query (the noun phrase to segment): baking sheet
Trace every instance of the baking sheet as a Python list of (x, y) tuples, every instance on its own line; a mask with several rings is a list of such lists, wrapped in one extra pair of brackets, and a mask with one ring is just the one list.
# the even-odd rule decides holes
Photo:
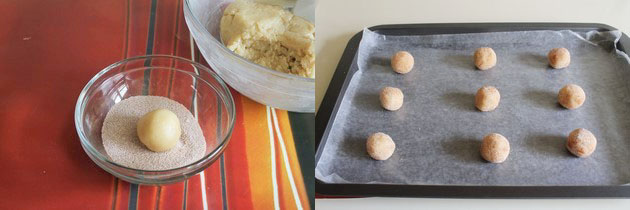
[[(327, 183), (363, 183), (441, 185), (545, 186), (560, 185), (620, 185), (630, 182), (630, 144), (629, 88), (630, 68), (628, 56), (614, 47), (621, 35), (620, 31), (578, 33), (567, 31), (540, 31), (412, 36), (385, 36), (365, 30), (359, 47), (357, 62), (359, 70), (352, 78), (332, 126), (315, 172), (316, 178)], [(512, 151), (504, 164), (490, 164), (483, 161), (478, 152), (482, 137), (491, 132), (501, 133), (509, 139)], [(598, 137), (597, 151), (589, 158), (581, 159), (570, 155), (563, 146), (570, 130), (581, 127), (589, 129)], [(388, 161), (374, 161), (365, 153), (365, 139), (374, 132), (384, 132), (392, 136), (397, 145), (395, 154)], [(574, 83), (583, 87), (587, 95), (586, 103), (578, 110), (566, 110), (557, 105), (556, 92), (567, 83)], [(484, 84), (496, 86), (501, 92), (501, 104), (495, 111), (486, 113), (478, 112), (474, 106), (474, 93)], [(405, 103), (401, 109), (395, 112), (386, 111), (379, 106), (378, 93), (383, 86), (398, 86), (405, 94)], [(488, 71), (475, 70), (472, 60), (473, 50), (483, 46), (491, 46), (499, 56), (497, 66)], [(416, 65), (413, 71), (405, 75), (395, 74), (389, 66), (389, 57), (398, 50), (406, 50), (415, 56)], [(553, 47), (567, 47), (571, 53), (571, 66), (562, 70), (552, 70), (547, 66), (546, 53)]]

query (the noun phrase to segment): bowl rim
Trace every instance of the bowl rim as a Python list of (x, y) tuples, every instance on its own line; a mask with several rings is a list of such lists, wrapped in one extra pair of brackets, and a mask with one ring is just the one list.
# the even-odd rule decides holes
[[(259, 67), (268, 73), (275, 75), (273, 76), (278, 76), (284, 79), (297, 80), (311, 83), (315, 83), (315, 78), (305, 77), (291, 74), (274, 70), (253, 62), (237, 54), (228, 48), (221, 42), (214, 37), (199, 20), (191, 10), (189, 0), (184, 0), (184, 8), (190, 15), (193, 23), (207, 30), (202, 30), (202, 35), (210, 38), (211, 42), (215, 42), (215, 44), (218, 44), (220, 49), (229, 53), (239, 60), (239, 61)], [(192, 34), (192, 30), (190, 33)]]
[[(155, 54), (156, 55), (145, 55), (132, 57), (121, 60), (109, 65), (93, 76), (79, 94), (75, 107), (74, 118), (76, 130), (79, 136), (80, 141), (86, 151), (90, 153), (99, 160), (123, 169), (138, 172), (172, 172), (187, 169), (193, 166), (206, 162), (211, 163), (221, 156), (217, 155), (222, 153), (229, 142), (233, 131), (235, 119), (235, 111), (234, 100), (229, 88), (225, 83), (216, 73), (199, 63), (185, 58), (176, 56)], [(114, 68), (134, 60), (142, 60), (148, 58), (163, 58), (183, 61), (189, 63), (198, 69), (205, 71), (211, 75), (220, 85), (224, 89), (226, 90), (225, 94), (230, 106), (226, 106), (227, 110), (231, 110), (228, 125), (229, 125), (227, 133), (219, 145), (211, 152), (198, 160), (180, 167), (163, 170), (145, 170), (128, 167), (109, 160), (96, 150), (92, 144), (87, 139), (89, 138), (82, 132), (84, 129), (81, 120), (83, 116), (82, 110), (85, 108), (86, 96), (88, 90), (93, 86), (97, 79), (101, 78), (106, 73), (114, 69)], [(116, 176), (124, 176), (128, 179), (127, 175), (116, 174), (112, 173)], [(191, 168), (193, 172), (198, 170)], [(173, 67), (169, 67), (167, 68), (176, 69)], [(154, 182), (146, 182), (150, 184)], [(106, 168), (105, 170), (109, 172)]]

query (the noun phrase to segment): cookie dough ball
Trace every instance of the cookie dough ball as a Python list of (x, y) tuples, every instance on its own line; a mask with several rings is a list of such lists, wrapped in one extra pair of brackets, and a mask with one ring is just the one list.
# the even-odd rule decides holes
[(491, 111), (497, 108), (499, 104), (500, 100), (500, 95), (499, 90), (492, 86), (482, 86), (477, 92), (475, 98), (475, 105), (479, 110), (484, 112)]
[(368, 139), (366, 143), (367, 152), (373, 159), (378, 160), (387, 160), (393, 153), (395, 149), (395, 144), (390, 136), (382, 132), (378, 132), (371, 135)]
[(583, 105), (585, 101), (586, 97), (585, 93), (581, 87), (577, 85), (573, 84), (568, 84), (561, 89), (558, 94), (558, 102), (564, 107), (568, 109), (576, 109)]
[(140, 140), (146, 147), (155, 152), (164, 152), (174, 147), (180, 138), (181, 132), (180, 122), (176, 114), (169, 110), (165, 109), (158, 109), (148, 113), (141, 117), (137, 124), (137, 133)]
[(569, 66), (570, 62), (570, 55), (569, 51), (565, 48), (555, 48), (551, 50), (550, 50), (548, 54), (548, 58), (549, 64), (552, 68), (557, 69), (565, 68)]
[(581, 158), (590, 156), (595, 150), (596, 148), (597, 141), (594, 135), (589, 131), (583, 128), (579, 128), (574, 130), (570, 133), (567, 141), (566, 148), (574, 155)]
[(411, 71), (414, 65), (414, 59), (412, 55), (409, 52), (405, 51), (400, 51), (398, 52), (392, 56), (391, 61), (391, 66), (395, 72), (402, 74), (405, 74)]
[(500, 163), (504, 162), (507, 158), (509, 154), (510, 150), (510, 146), (508, 140), (503, 136), (499, 134), (495, 133), (491, 133), (486, 136), (483, 139), (480, 151), (483, 158), (489, 162), (494, 163)]
[(395, 111), (401, 108), (403, 104), (404, 97), (403, 93), (400, 89), (392, 87), (386, 87), (381, 90), (380, 95), (380, 100), (382, 107), (386, 109), (391, 111)]
[(480, 70), (486, 70), (491, 68), (495, 66), (497, 61), (497, 57), (493, 49), (488, 47), (483, 47), (477, 49), (474, 54), (474, 62), (476, 67)]

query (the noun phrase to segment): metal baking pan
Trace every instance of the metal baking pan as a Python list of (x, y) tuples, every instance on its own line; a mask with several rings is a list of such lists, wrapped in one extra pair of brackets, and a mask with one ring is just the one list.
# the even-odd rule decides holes
[[(630, 197), (630, 186), (622, 185), (587, 185), (583, 186), (567, 185), (553, 186), (555, 185), (534, 186), (520, 185), (512, 186), (508, 185), (504, 186), (498, 185), (489, 186), (481, 185), (471, 185), (458, 183), (441, 185), (435, 184), (420, 185), (416, 184), (336, 184), (328, 183), (316, 178), (316, 192), (320, 194), (346, 196), (394, 196), (417, 197), (511, 197), (515, 198), (538, 197)], [(550, 30), (556, 31), (563, 30), (569, 30), (577, 32), (595, 31), (608, 31), (617, 30), (610, 26), (599, 24), (575, 23), (477, 23), (473, 24), (422, 24), (400, 25), (386, 25), (371, 27), (370, 30), (382, 35), (427, 35), (495, 32)], [(316, 167), (320, 161), (335, 118), (346, 93), (351, 80), (358, 69), (357, 64), (357, 50), (363, 33), (358, 33), (349, 42), (345, 51), (342, 56), (316, 117)], [(624, 52), (630, 44), (630, 40), (624, 33), (617, 44), (617, 49)]]

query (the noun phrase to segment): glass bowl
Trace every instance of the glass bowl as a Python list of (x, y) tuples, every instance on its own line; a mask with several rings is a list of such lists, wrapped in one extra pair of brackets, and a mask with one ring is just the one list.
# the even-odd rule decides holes
[[(75, 125), (83, 148), (88, 155), (95, 163), (106, 171), (119, 178), (129, 182), (141, 184), (165, 184), (180, 181), (192, 176), (205, 169), (222, 154), (228, 143), (231, 135), (235, 117), (234, 102), (229, 90), (222, 80), (213, 72), (199, 63), (182, 58), (165, 55), (135, 57), (120, 61), (107, 67), (94, 76), (87, 84), (80, 94), (75, 109)], [(101, 137), (101, 130), (104, 118), (112, 106), (124, 99), (140, 95), (162, 96), (176, 101), (187, 107), (196, 118), (202, 129), (206, 142), (206, 153), (202, 158), (188, 165), (173, 169), (156, 171), (140, 170), (123, 166), (116, 163), (105, 152)]]
[(220, 22), (223, 12), (227, 5), (235, 0), (186, 0), (184, 3), (184, 12), (187, 25), (203, 56), (217, 74), (231, 86), (242, 94), (260, 103), (274, 107), (291, 111), (313, 113), (315, 110), (315, 80), (313, 79), (276, 71), (267, 68), (252, 62), (236, 54), (224, 46), (221, 42), (219, 30)]

